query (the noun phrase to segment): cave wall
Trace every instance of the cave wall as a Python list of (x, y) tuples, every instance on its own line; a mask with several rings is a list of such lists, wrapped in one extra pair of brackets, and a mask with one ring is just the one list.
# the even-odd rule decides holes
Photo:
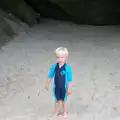
[[(120, 15), (119, 17), (120, 11), (120, 1), (116, 0), (112, 1), (114, 0), (24, 0), (31, 6), (35, 8), (33, 9), (39, 10), (37, 11), (41, 13), (39, 14), (42, 14), (46, 16), (50, 16), (49, 15), (55, 18), (62, 19), (60, 18), (65, 18), (66, 15), (66, 20), (68, 17), (68, 19), (73, 21), (77, 23), (84, 24), (105, 25), (103, 24), (119, 24), (120, 22)], [(61, 12), (62, 11), (64, 12)]]
[(30, 26), (37, 24), (37, 23), (40, 18), (40, 16), (49, 17), (51, 17), (55, 19), (63, 20), (67, 20), (75, 22), (75, 23), (84, 24), (101, 25), (120, 24), (120, 1), (116, 0), (112, 1), (114, 0), (1, 0), (0, 7), (16, 16), (17, 17), (28, 24)]
[(55, 3), (53, 3), (48, 0), (25, 0), (25, 1), (30, 7), (31, 5), (33, 9), (39, 13), (44, 17), (51, 17), (57, 20), (70, 20), (71, 21), (72, 20), (72, 16), (69, 14), (57, 4)]
[(30, 26), (31, 26), (37, 23), (36, 16), (37, 18), (35, 10), (31, 7), (27, 5), (24, 1), (25, 0), (1, 0), (0, 5), (0, 7), (9, 13), (11, 13), (20, 19), (25, 22)]
[(53, 2), (57, 4), (62, 8), (68, 13), (73, 16), (75, 20), (79, 23), (92, 24), (119, 24), (120, 22), (120, 1), (116, 0), (50, 0)]

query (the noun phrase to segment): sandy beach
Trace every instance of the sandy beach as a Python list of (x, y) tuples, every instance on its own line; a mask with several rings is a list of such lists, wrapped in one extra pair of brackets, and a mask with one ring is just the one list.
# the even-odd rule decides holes
[[(52, 92), (52, 88), (47, 92), (44, 87), (48, 72), (52, 64), (56, 62), (56, 61), (53, 51), (59, 46), (63, 45), (68, 48), (69, 52), (69, 58), (68, 62), (73, 70), (73, 83), (72, 94), (68, 100), (68, 120), (120, 120), (120, 28), (113, 26), (92, 26), (76, 25), (72, 23), (63, 22), (51, 20), (40, 24), (31, 29), (28, 34), (22, 33), (7, 44), (1, 47), (0, 52), (0, 120), (54, 120), (51, 116), (54, 110), (54, 104)], [(59, 120), (62, 120), (61, 116), (59, 116)]]

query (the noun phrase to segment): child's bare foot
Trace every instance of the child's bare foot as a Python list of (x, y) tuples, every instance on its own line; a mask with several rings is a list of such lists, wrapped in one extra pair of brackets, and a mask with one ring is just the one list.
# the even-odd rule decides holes
[(67, 113), (65, 111), (63, 114), (63, 119), (66, 120), (67, 118)]

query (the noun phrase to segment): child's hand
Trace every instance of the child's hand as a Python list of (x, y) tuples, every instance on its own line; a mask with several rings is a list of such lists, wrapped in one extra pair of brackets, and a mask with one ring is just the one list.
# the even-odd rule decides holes
[(45, 88), (48, 92), (49, 88), (49, 84), (46, 84)]
[(69, 96), (71, 93), (71, 89), (67, 89), (69, 90), (67, 92)]

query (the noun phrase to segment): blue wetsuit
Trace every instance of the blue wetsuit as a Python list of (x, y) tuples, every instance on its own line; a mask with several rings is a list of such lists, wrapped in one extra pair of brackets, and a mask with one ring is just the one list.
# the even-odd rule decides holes
[(71, 67), (67, 64), (66, 63), (61, 67), (59, 67), (59, 63), (55, 63), (57, 64), (53, 64), (51, 68), (49, 73), (48, 78), (52, 78), (54, 77), (53, 91), (54, 95), (55, 101), (60, 101), (58, 100), (66, 101), (67, 99), (68, 94), (67, 96), (68, 84), (70, 82), (72, 82), (72, 72)]

